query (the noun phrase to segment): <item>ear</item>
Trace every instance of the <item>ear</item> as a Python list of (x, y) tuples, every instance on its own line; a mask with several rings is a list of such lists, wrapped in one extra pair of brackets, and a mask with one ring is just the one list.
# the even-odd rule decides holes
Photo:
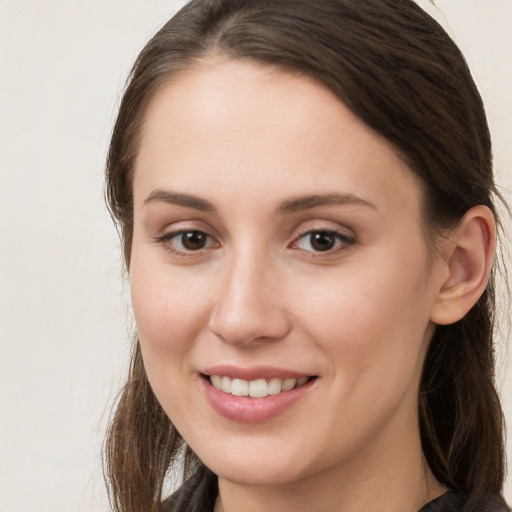
[(446, 245), (443, 249), (443, 258), (439, 264), (443, 266), (445, 271), (440, 273), (443, 277), (434, 302), (431, 314), (431, 321), (437, 324), (447, 325), (462, 319), (478, 300), (486, 288), (493, 259), (496, 243), (496, 224), (494, 216), (488, 207), (480, 205), (469, 210), (454, 230), (449, 234)]

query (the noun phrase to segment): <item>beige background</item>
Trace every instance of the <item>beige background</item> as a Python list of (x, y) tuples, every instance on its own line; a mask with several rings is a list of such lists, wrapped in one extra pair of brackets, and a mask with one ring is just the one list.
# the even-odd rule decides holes
[[(124, 81), (131, 64), (143, 43), (182, 2), (158, 0), (90, 0), (83, 2), (64, 0), (0, 0), (0, 304), (1, 346), (0, 369), (0, 509), (4, 512), (98, 512), (108, 510), (103, 486), (99, 454), (105, 422), (106, 406), (117, 390), (126, 368), (130, 317), (126, 288), (122, 280), (118, 242), (102, 201), (102, 171), (107, 142)], [(485, 101), (494, 138), (497, 176), (511, 201), (512, 180), (512, 0), (438, 0), (438, 10), (428, 7), (452, 34), (465, 53)], [(505, 409), (512, 425), (512, 370), (506, 375), (503, 345), (500, 349), (500, 371)], [(512, 477), (505, 492), (512, 502)]]

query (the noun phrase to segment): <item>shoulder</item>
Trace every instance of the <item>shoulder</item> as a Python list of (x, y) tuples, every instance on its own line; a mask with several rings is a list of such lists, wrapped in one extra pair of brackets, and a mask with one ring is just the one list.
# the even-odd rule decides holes
[(449, 491), (422, 507), (419, 512), (510, 512), (510, 509), (501, 496), (497, 495), (488, 496), (475, 502), (471, 502), (463, 495), (454, 491)]

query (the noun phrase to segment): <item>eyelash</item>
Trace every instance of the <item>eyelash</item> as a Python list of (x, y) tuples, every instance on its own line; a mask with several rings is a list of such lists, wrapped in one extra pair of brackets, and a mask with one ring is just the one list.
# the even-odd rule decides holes
[[(336, 254), (347, 249), (351, 246), (355, 244), (355, 239), (337, 231), (328, 229), (310, 229), (299, 234), (292, 242), (289, 247), (305, 252), (314, 254), (317, 258), (325, 254), (326, 256)], [(157, 238), (156, 241), (164, 247), (168, 251), (178, 256), (185, 257), (192, 257), (201, 255), (203, 251), (211, 249), (212, 247), (202, 247), (196, 250), (177, 248), (172, 239), (189, 234), (204, 235), (211, 244), (212, 240), (216, 244), (213, 248), (216, 248), (220, 246), (219, 242), (205, 231), (192, 229), (190, 230), (181, 230), (169, 233)], [(334, 238), (334, 242), (338, 246), (333, 248), (329, 248), (325, 250), (308, 250), (297, 246), (299, 242), (309, 236), (310, 237), (315, 234), (326, 236)], [(311, 237), (309, 242), (311, 245)], [(183, 245), (183, 240), (180, 244)]]

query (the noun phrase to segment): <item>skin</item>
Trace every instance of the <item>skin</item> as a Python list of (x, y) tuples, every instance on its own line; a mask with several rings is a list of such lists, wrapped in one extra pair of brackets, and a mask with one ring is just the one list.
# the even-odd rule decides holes
[[(146, 371), (156, 396), (188, 444), (219, 477), (220, 494), (216, 511), (414, 511), (443, 492), (424, 462), (419, 436), (417, 400), (421, 371), (437, 314), (449, 317), (447, 303), (442, 302), (449, 284), (452, 291), (450, 259), (455, 244), (450, 239), (440, 246), (441, 264), (432, 264), (421, 223), (422, 188), (390, 144), (357, 119), (328, 89), (309, 79), (251, 63), (216, 59), (199, 64), (178, 76), (160, 90), (147, 111), (134, 178), (134, 227), (130, 274), (132, 299)], [(211, 407), (203, 391), (201, 370), (220, 363), (243, 367), (270, 365), (318, 377), (305, 395), (282, 414), (262, 423), (244, 424), (226, 419)], [(337, 232), (332, 250), (316, 251), (307, 232)], [(185, 250), (179, 232), (199, 231), (208, 235), (203, 249)], [(298, 204), (286, 210), (292, 200), (312, 196), (330, 196), (329, 204)], [(475, 238), (492, 238), (481, 221), (471, 223)], [(182, 203), (183, 194), (196, 199)]]

